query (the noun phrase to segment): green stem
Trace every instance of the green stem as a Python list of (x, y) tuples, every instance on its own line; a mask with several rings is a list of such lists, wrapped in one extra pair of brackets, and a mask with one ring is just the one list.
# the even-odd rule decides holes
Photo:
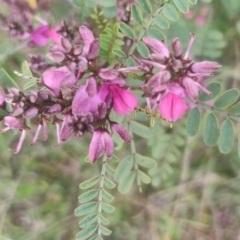
[(229, 112), (216, 108), (213, 106), (211, 106), (203, 102), (195, 102), (189, 99), (188, 100), (188, 101), (196, 104), (196, 105), (208, 110), (209, 110), (225, 117), (227, 117), (232, 118), (232, 119), (237, 121), (240, 122), (240, 117), (239, 117), (235, 115), (233, 115)]
[(104, 182), (105, 174), (106, 170), (105, 165), (107, 161), (107, 157), (104, 153), (101, 173), (100, 182), (99, 190), (98, 203), (99, 203), (98, 206), (98, 235), (101, 236), (101, 231), (100, 227), (101, 223), (101, 219), (100, 216), (101, 218), (102, 208), (102, 192), (104, 188)]
[(163, 3), (161, 7), (157, 9), (151, 17), (150, 19), (142, 29), (133, 45), (131, 47), (129, 51), (128, 56), (132, 55), (137, 45), (137, 44), (142, 38), (145, 34), (148, 29), (152, 24), (154, 21), (156, 16), (161, 12), (163, 7), (166, 2), (164, 3)]

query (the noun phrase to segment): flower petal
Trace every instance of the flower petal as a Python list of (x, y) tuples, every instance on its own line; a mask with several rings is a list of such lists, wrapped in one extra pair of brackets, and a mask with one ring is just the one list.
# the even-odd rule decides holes
[(156, 39), (148, 37), (144, 37), (143, 40), (143, 42), (149, 46), (154, 52), (161, 54), (169, 59), (170, 55), (169, 51), (166, 45), (162, 42)]
[(90, 163), (94, 163), (100, 155), (103, 150), (103, 147), (101, 139), (101, 131), (99, 130), (95, 130), (93, 134), (92, 140), (91, 140), (89, 148), (89, 157)]
[(166, 94), (164, 98), (160, 101), (159, 108), (161, 116), (167, 120), (167, 121), (174, 122), (183, 117), (187, 109), (187, 107), (184, 101), (181, 97), (170, 92)]

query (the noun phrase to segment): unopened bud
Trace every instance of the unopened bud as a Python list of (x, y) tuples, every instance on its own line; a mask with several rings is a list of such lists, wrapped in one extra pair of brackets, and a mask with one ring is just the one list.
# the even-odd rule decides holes
[(174, 38), (176, 39), (173, 39), (172, 46), (174, 57), (178, 58), (182, 56), (182, 45), (179, 39), (178, 38)]

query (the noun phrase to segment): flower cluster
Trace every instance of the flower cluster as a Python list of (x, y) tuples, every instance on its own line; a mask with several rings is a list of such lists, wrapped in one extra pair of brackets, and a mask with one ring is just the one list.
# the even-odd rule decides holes
[(7, 94), (0, 90), (0, 108), (7, 110), (10, 104), (12, 110), (3, 118), (4, 128), (0, 131), (5, 132), (11, 129), (18, 130), (22, 133), (14, 153), (20, 152), (27, 131), (31, 130), (26, 123), (26, 119), (31, 119), (39, 125), (31, 143), (33, 146), (39, 137), (41, 130), (43, 130), (43, 141), (48, 139), (48, 125), (52, 124), (56, 126), (57, 146), (72, 136), (81, 137), (86, 133), (92, 133), (92, 138), (89, 149), (89, 159), (92, 164), (104, 152), (107, 157), (112, 157), (114, 146), (111, 134), (116, 133), (125, 141), (129, 143), (131, 141), (129, 133), (119, 124), (111, 120), (110, 113), (113, 109), (119, 115), (128, 114), (135, 109), (139, 109), (137, 97), (132, 93), (126, 81), (129, 72), (142, 71), (145, 79), (145, 83), (138, 87), (142, 90), (147, 103), (148, 113), (155, 111), (164, 119), (170, 122), (174, 122), (183, 117), (187, 109), (186, 99), (190, 98), (196, 102), (200, 91), (211, 94), (202, 84), (203, 77), (209, 76), (220, 67), (219, 63), (206, 61), (193, 63), (189, 56), (195, 37), (192, 33), (187, 49), (184, 55), (180, 39), (174, 39), (172, 43), (173, 54), (171, 54), (165, 42), (148, 37), (141, 39), (152, 51), (149, 59), (139, 59), (133, 56), (139, 66), (127, 67), (117, 63), (114, 67), (103, 67), (99, 57), (100, 42), (84, 24), (77, 29), (71, 27), (65, 21), (53, 31), (49, 29), (48, 25), (39, 27), (31, 32), (32, 41), (40, 45), (47, 45), (47, 39), (43, 37), (45, 31), (51, 32), (55, 44), (50, 46), (47, 56), (48, 60), (40, 55), (29, 55), (29, 66), (33, 72), (40, 74), (38, 81), (39, 90), (25, 93), (15, 88), (9, 88)]
[[(161, 117), (171, 122), (174, 122), (183, 117), (187, 109), (186, 99), (190, 98), (195, 101), (198, 99), (199, 92), (202, 91), (211, 96), (211, 92), (203, 86), (202, 78), (208, 76), (213, 76), (213, 72), (222, 66), (215, 62), (205, 61), (193, 63), (190, 57), (190, 53), (195, 37), (192, 33), (190, 41), (185, 54), (183, 53), (181, 41), (177, 38), (173, 40), (172, 44), (173, 54), (170, 53), (167, 46), (164, 41), (159, 41), (153, 38), (145, 37), (143, 41), (153, 52), (150, 56), (150, 60), (143, 60), (135, 59), (139, 62), (145, 64), (145, 75), (149, 74), (151, 76), (140, 88), (144, 91), (144, 95), (147, 100), (148, 108), (153, 111), (158, 106)], [(153, 68), (159, 69), (157, 72), (153, 73)]]
[(0, 132), (5, 132), (11, 129), (22, 131), (22, 133), (14, 153), (19, 153), (27, 132), (31, 130), (26, 123), (26, 119), (34, 120), (38, 125), (37, 129), (31, 144), (35, 144), (40, 134), (43, 129), (43, 140), (47, 140), (48, 136), (48, 125), (51, 124), (55, 125), (58, 145), (67, 140), (72, 134), (76, 137), (82, 137), (86, 132), (93, 133), (89, 151), (89, 158), (91, 163), (95, 162), (103, 151), (110, 158), (115, 150), (110, 132), (116, 133), (126, 142), (130, 143), (130, 137), (127, 131), (121, 126), (110, 119), (110, 113), (112, 109), (119, 115), (128, 114), (137, 106), (137, 97), (131, 93), (130, 89), (125, 80), (125, 74), (130, 71), (138, 71), (142, 66), (123, 68), (119, 65), (114, 68), (101, 68), (98, 63), (99, 41), (86, 26), (80, 26), (78, 33), (67, 27), (67, 23), (63, 23), (59, 30), (60, 40), (57, 44), (50, 46), (48, 55), (47, 56), (52, 62), (47, 63), (43, 57), (39, 55), (31, 55), (29, 58), (29, 65), (32, 70), (41, 74), (37, 84), (43, 87), (37, 91), (32, 91), (25, 93), (15, 88), (9, 88), (7, 94), (0, 90), (0, 107), (6, 110), (7, 104), (12, 106), (12, 111), (2, 119), (5, 126)]

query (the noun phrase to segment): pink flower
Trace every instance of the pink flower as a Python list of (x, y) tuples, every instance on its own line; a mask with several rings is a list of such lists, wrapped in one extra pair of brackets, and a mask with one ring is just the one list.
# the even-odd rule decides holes
[(159, 106), (159, 110), (162, 117), (166, 119), (166, 120), (170, 122), (174, 122), (183, 117), (187, 109), (187, 108), (186, 104), (182, 98), (182, 97), (179, 96), (170, 92), (168, 92), (163, 98), (160, 102)]
[(107, 130), (99, 128), (94, 131), (92, 139), (90, 144), (89, 151), (89, 155), (90, 163), (94, 163), (100, 156), (103, 150), (107, 157), (111, 157), (113, 154), (114, 149), (114, 145), (111, 137)]
[(130, 143), (131, 139), (130, 135), (129, 134), (126, 129), (125, 130), (122, 126), (115, 122), (111, 122), (111, 125), (110, 123), (112, 131), (118, 134), (125, 142)]
[(40, 26), (34, 30), (33, 31), (31, 34), (31, 39), (29, 43), (28, 42), (28, 46), (32, 47), (36, 45), (43, 46), (47, 45), (49, 38), (51, 39), (58, 44), (60, 44), (61, 40), (61, 38), (59, 34), (57, 33), (58, 27), (50, 30), (49, 25), (42, 25)]
[(101, 94), (97, 89), (97, 85), (96, 81), (94, 77), (89, 77), (86, 84), (81, 86), (76, 93), (73, 99), (72, 104), (72, 113), (75, 114), (83, 114), (90, 113), (92, 114), (94, 118), (101, 119), (105, 117), (107, 110), (107, 109), (106, 105), (104, 101), (106, 99), (101, 99)]
[(54, 94), (57, 98), (59, 95), (60, 89), (62, 89), (70, 87), (76, 84), (78, 80), (72, 72), (65, 66), (62, 67), (53, 69), (49, 69), (43, 73), (41, 80), (45, 86), (49, 88)]
[(115, 112), (121, 115), (125, 114), (129, 114), (137, 105), (137, 103), (138, 101), (136, 96), (125, 89), (117, 85), (113, 84), (114, 85), (109, 85), (109, 90), (111, 91), (113, 98), (113, 107)]
[(29, 129), (23, 122), (22, 119), (17, 118), (15, 117), (9, 116), (5, 116), (3, 120), (3, 122), (6, 126), (6, 128), (0, 130), (0, 132), (4, 132), (8, 131), (12, 129), (13, 130), (18, 130), (22, 131), (21, 135), (16, 148), (14, 151), (15, 154), (19, 152), (21, 149), (23, 143), (26, 136), (26, 130), (30, 130)]

